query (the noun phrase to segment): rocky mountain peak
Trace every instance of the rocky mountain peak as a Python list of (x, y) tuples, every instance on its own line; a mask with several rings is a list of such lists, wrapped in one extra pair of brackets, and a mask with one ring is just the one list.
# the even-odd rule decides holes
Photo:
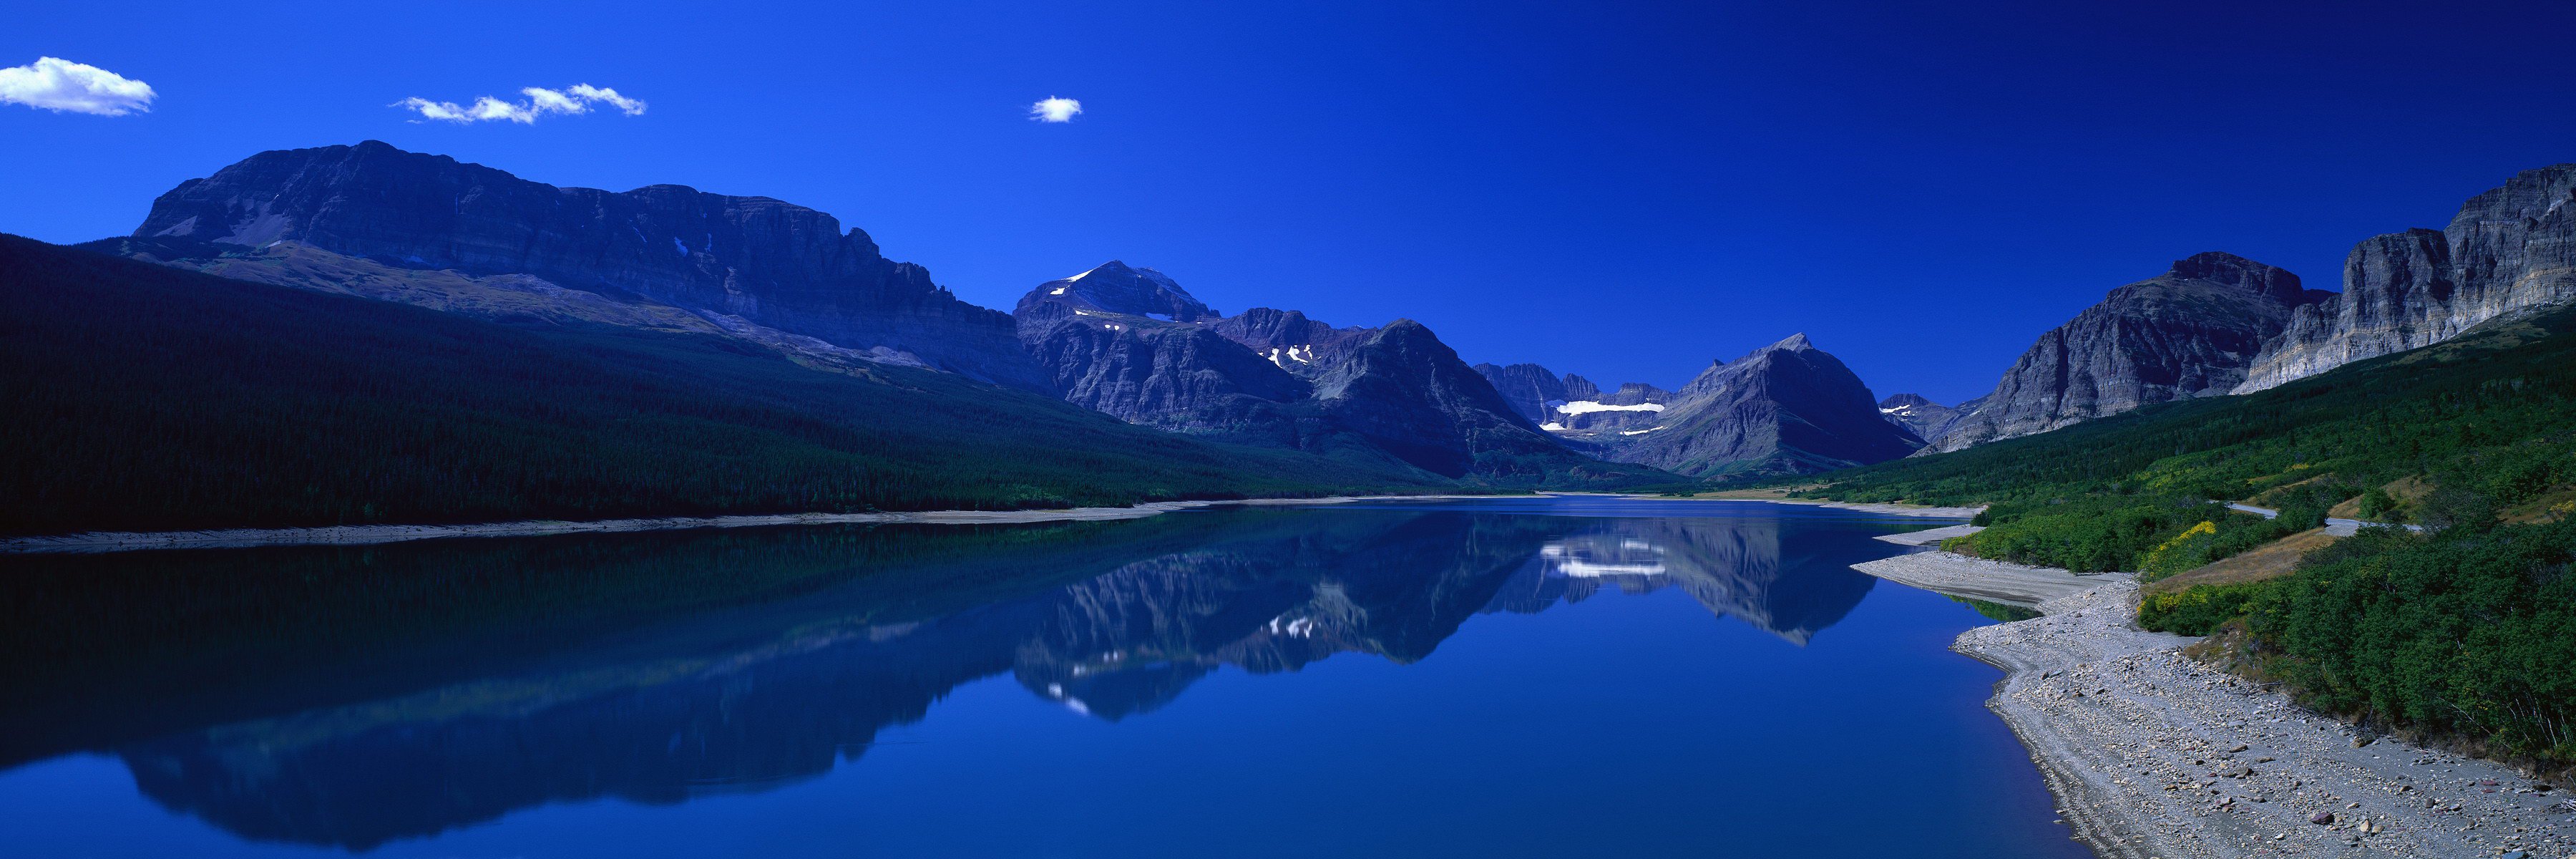
[(1887, 397), (1880, 401), (1879, 405), (1882, 411), (1918, 408), (1939, 405), (1933, 401), (1918, 394), (1906, 393), (1899, 393)]
[(2172, 278), (2205, 281), (2233, 286), (2291, 305), (2308, 303), (2323, 296), (2311, 296), (2295, 273), (2225, 252), (2209, 250), (2174, 262), (2167, 275)]
[(1762, 351), (1782, 350), (1789, 351), (1808, 351), (1816, 349), (1804, 333), (1796, 333), (1761, 350)]
[(1904, 425), (1888, 420), (1868, 388), (1844, 364), (1800, 334), (1754, 351), (1739, 360), (1713, 365), (1658, 407), (1651, 426), (1624, 430), (1609, 452), (1615, 460), (1645, 464), (1696, 476), (1747, 475), (1813, 472), (1904, 457), (1922, 445), (1920, 439)]
[(1133, 268), (1116, 259), (1075, 275), (1042, 283), (1019, 302), (1022, 312), (1036, 304), (1050, 303), (1076, 309), (1154, 318), (1189, 323), (1222, 315), (1188, 293), (1175, 280), (1151, 268)]
[(2119, 287), (2069, 322), (2042, 334), (1973, 410), (1934, 430), (1928, 438), (1939, 450), (1953, 450), (1988, 441), (2043, 432), (2159, 402), (2227, 393), (2243, 381), (2264, 343), (2287, 328), (2296, 313), (2330, 297), (2331, 293), (2304, 289), (2293, 273), (2231, 254), (2210, 251), (2177, 261), (2165, 274)]
[(880, 350), (987, 381), (1044, 390), (1037, 369), (1019, 349), (1008, 316), (958, 300), (919, 266), (886, 259), (872, 240), (822, 212), (765, 197), (716, 195), (677, 185), (656, 185), (625, 192), (542, 184), (497, 169), (366, 140), (357, 145), (261, 152), (204, 178), (187, 181), (157, 199), (134, 236), (264, 247), (283, 240), (412, 270), (454, 270), (470, 276), (525, 275), (563, 287), (729, 317), (859, 351)]

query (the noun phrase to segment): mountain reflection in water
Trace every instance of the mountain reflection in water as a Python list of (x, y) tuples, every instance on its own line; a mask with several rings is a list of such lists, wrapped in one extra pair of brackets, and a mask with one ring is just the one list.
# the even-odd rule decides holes
[[(1812, 528), (1797, 518), (1595, 518), (1397, 509), (1216, 510), (1130, 522), (987, 528), (795, 529), (42, 559), (8, 585), (22, 618), (0, 723), (0, 765), (91, 749), (120, 756), (143, 795), (246, 838), (361, 849), (497, 818), (517, 808), (602, 797), (670, 804), (713, 793), (757, 791), (819, 775), (867, 753), (881, 728), (923, 720), (953, 688), (1006, 671), (1032, 694), (1113, 722), (1156, 710), (1223, 666), (1268, 675), (1351, 651), (1406, 664), (1423, 659), (1478, 613), (1535, 613), (1615, 588), (1628, 594), (1675, 588), (1706, 608), (1803, 646), (1852, 611), (1875, 581), (1846, 566), (1888, 550), (1855, 547), (1848, 523)], [(146, 622), (169, 640), (149, 647), (118, 644)], [(155, 616), (118, 602), (154, 599), (181, 604)], [(409, 582), (400, 594), (376, 593), (384, 576)]]

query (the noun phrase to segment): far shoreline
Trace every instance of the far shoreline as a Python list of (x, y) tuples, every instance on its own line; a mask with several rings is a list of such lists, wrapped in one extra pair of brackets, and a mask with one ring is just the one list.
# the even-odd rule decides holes
[(1091, 507), (997, 511), (959, 510), (859, 513), (814, 513), (676, 517), (641, 517), (605, 520), (540, 520), (438, 525), (345, 525), (274, 528), (241, 528), (151, 532), (94, 531), (57, 535), (0, 538), (0, 555), (94, 554), (136, 551), (305, 545), (376, 545), (434, 539), (539, 536), (805, 525), (890, 524), (983, 525), (1140, 519), (1178, 511), (1227, 506), (1308, 506), (1380, 501), (1448, 501), (1518, 498), (1598, 496), (1644, 500), (1688, 500), (1775, 503), (1928, 518), (1970, 518), (1981, 509), (1813, 501), (1804, 499), (1673, 497), (1641, 494), (1538, 491), (1524, 494), (1454, 494), (1339, 496), (1146, 502), (1124, 507)]

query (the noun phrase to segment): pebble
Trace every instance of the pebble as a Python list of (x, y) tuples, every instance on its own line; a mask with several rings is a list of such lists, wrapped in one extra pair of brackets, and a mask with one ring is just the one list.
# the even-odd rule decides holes
[(2091, 589), (2043, 602), (2044, 619), (1981, 627), (1961, 635), (1955, 649), (2005, 668), (2010, 675), (1990, 705), (2027, 741), (2066, 805), (2083, 802), (2100, 813), (2066, 821), (2103, 855), (2191, 859), (2247, 856), (2236, 849), (2260, 841), (2263, 855), (2483, 857), (2567, 857), (2576, 840), (2560, 828), (2576, 818), (2543, 815), (2543, 809), (2576, 811), (2576, 798), (2548, 795), (2497, 764), (2414, 747), (2392, 737), (2374, 736), (2298, 707), (2271, 688), (2251, 684), (2194, 661), (2178, 651), (2193, 639), (2140, 631), (2128, 625), (2136, 586), (2122, 574), (2091, 577)]

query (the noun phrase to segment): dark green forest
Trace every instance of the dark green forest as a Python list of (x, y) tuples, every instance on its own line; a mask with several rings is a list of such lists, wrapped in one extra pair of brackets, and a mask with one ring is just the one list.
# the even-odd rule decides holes
[(810, 370), (769, 351), (716, 337), (487, 322), (405, 305), (229, 280), (0, 235), (0, 403), (1, 534), (128, 530), (828, 511), (1049, 508), (1173, 500), (1449, 489), (1449, 482), (1401, 465), (1213, 443), (1142, 428), (1040, 396), (972, 382), (949, 374), (886, 365), (855, 374)]
[[(2159, 404), (2043, 434), (1818, 476), (1800, 494), (1839, 500), (1991, 505), (1978, 521), (1991, 529), (1959, 545), (1976, 554), (2085, 571), (2144, 571), (2154, 550), (2206, 521), (2218, 532), (2185, 548), (2184, 558), (2207, 562), (2313, 525), (2338, 503), (2359, 498), (2363, 516), (2437, 527), (2532, 509), (2561, 499), (2576, 480), (2576, 310), (2562, 309), (2520, 320), (2491, 324), (2448, 343), (2364, 362), (2259, 393)], [(2250, 500), (2284, 511), (2273, 527), (2209, 506), (2222, 500)], [(2419, 498), (2396, 500), (2383, 487), (2413, 477), (2431, 488)]]

